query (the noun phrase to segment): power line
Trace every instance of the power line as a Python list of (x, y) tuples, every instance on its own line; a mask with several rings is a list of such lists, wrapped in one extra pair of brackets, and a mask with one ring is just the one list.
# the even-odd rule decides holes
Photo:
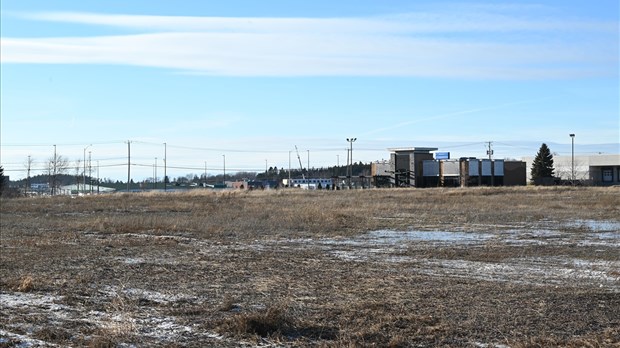
[[(97, 142), (85, 141), (87, 142), (65, 143), (54, 143), (58, 146), (84, 146), (85, 144), (102, 145), (117, 144), (121, 144), (125, 142), (121, 141), (107, 141)], [(7, 143), (3, 143), (2, 146), (11, 147), (47, 147), (52, 146), (55, 144), (47, 144), (39, 143), (27, 144)]]

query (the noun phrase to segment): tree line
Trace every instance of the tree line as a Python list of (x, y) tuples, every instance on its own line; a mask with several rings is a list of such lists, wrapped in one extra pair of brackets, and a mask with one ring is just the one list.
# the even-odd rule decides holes
[[(85, 167), (81, 160), (77, 160), (72, 164), (63, 156), (56, 154), (46, 161), (44, 173), (30, 176), (30, 170), (33, 160), (29, 157), (25, 167), (28, 172), (28, 177), (15, 181), (11, 181), (12, 185), (24, 188), (30, 188), (34, 184), (48, 184), (52, 194), (55, 194), (59, 187), (68, 185), (87, 186), (91, 185), (95, 186), (99, 185), (119, 190), (128, 189), (134, 189), (163, 188), (164, 183), (168, 186), (191, 186), (220, 183), (226, 181), (249, 180), (267, 180), (280, 181), (289, 177), (289, 168), (269, 167), (265, 172), (252, 172), (244, 171), (227, 173), (225, 179), (223, 174), (210, 175), (206, 177), (204, 173), (199, 175), (192, 173), (176, 177), (164, 177), (156, 180), (152, 177), (139, 181), (130, 180), (129, 185), (124, 181), (93, 177), (90, 172), (90, 165)], [(328, 166), (330, 167), (294, 169), (290, 169), (290, 178), (297, 178), (306, 177), (313, 178), (328, 178), (338, 176), (346, 176), (349, 171), (349, 166)], [(352, 176), (371, 175), (370, 163), (356, 162), (351, 165)], [(8, 184), (1, 187), (5, 188)]]
[[(129, 185), (121, 180), (114, 180), (107, 178), (100, 179), (87, 175), (83, 165), (79, 159), (72, 168), (67, 159), (61, 155), (55, 154), (45, 162), (45, 173), (32, 176), (12, 182), (16, 186), (29, 188), (33, 184), (49, 184), (52, 196), (59, 187), (73, 184), (100, 185), (121, 190), (126, 188), (135, 189), (149, 188), (149, 184), (154, 188), (162, 188), (162, 185), (188, 186), (239, 180), (267, 180), (280, 181), (289, 177), (289, 168), (270, 167), (264, 172), (238, 172), (227, 174), (225, 178), (222, 174), (210, 176), (191, 174), (174, 178), (164, 177), (161, 181), (149, 178), (139, 182), (130, 181)], [(548, 146), (543, 142), (531, 166), (531, 175), (532, 183), (536, 185), (555, 184), (561, 183), (559, 179), (554, 177), (554, 165), (553, 156)], [(347, 177), (349, 172), (349, 165), (315, 168), (290, 169), (290, 178), (299, 178), (303, 177), (314, 178)], [(371, 175), (371, 163), (356, 162), (351, 165), (351, 172), (353, 177)], [(0, 165), (0, 194), (5, 193), (9, 185), (4, 174), (4, 169)], [(26, 166), (29, 174), (32, 160), (29, 156)], [(73, 169), (72, 175), (68, 172)]]

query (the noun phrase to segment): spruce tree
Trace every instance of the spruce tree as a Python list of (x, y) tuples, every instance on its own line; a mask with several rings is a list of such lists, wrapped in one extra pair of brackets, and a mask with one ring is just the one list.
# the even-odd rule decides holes
[(5, 185), (4, 169), (1, 165), (0, 167), (0, 194), (1, 196), (4, 191), (5, 187)]
[(543, 143), (540, 148), (533, 162), (531, 170), (531, 176), (533, 181), (537, 181), (537, 179), (548, 178), (553, 177), (554, 173), (553, 161), (553, 157), (547, 145)]

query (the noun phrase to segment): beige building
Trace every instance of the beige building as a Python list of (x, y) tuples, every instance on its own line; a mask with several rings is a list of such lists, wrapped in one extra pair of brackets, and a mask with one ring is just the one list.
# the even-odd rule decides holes
[[(584, 184), (601, 186), (602, 185), (620, 185), (620, 154), (608, 155), (610, 154), (598, 154), (600, 155), (578, 156), (574, 156), (574, 163), (572, 156), (553, 156), (555, 176), (565, 181), (569, 181), (574, 180)], [(524, 157), (522, 161), (526, 161), (528, 178), (531, 180), (531, 166), (535, 157)]]

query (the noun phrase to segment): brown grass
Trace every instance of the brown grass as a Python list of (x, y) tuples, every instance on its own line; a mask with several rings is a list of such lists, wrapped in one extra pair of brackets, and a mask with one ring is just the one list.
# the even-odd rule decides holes
[(34, 288), (34, 281), (33, 277), (29, 276), (24, 276), (19, 282), (15, 288), (16, 291), (21, 292), (29, 292), (33, 290)]
[[(581, 243), (592, 231), (578, 221), (620, 221), (620, 188), (544, 187), (515, 188), (412, 189), (312, 192), (298, 190), (170, 193), (166, 194), (121, 194), (104, 196), (2, 199), (0, 210), (0, 296), (52, 296), (49, 304), (26, 306), (6, 305), (1, 312), (0, 330), (27, 335), (58, 345), (102, 347), (137, 344), (151, 346), (231, 346), (263, 344), (294, 346), (362, 347), (369, 346), (411, 347), (418, 346), (468, 347), (481, 344), (521, 347), (565, 346), (570, 347), (610, 347), (620, 345), (620, 280), (613, 266), (620, 264), (620, 253), (616, 238), (605, 244)], [(392, 244), (367, 240), (367, 232), (383, 229), (477, 232), (491, 234), (493, 238), (472, 244), (405, 241)], [(539, 265), (542, 269), (575, 271), (571, 260), (592, 261), (592, 273), (606, 275), (609, 280), (599, 284), (601, 278), (562, 278), (526, 273), (492, 279), (477, 277), (485, 268)], [(551, 230), (563, 235), (526, 237), (533, 243), (508, 243), (502, 233), (524, 230), (512, 236), (518, 241), (532, 231)], [(450, 264), (479, 266), (466, 276), (455, 273)], [(148, 330), (160, 324), (168, 336), (163, 338)]]

